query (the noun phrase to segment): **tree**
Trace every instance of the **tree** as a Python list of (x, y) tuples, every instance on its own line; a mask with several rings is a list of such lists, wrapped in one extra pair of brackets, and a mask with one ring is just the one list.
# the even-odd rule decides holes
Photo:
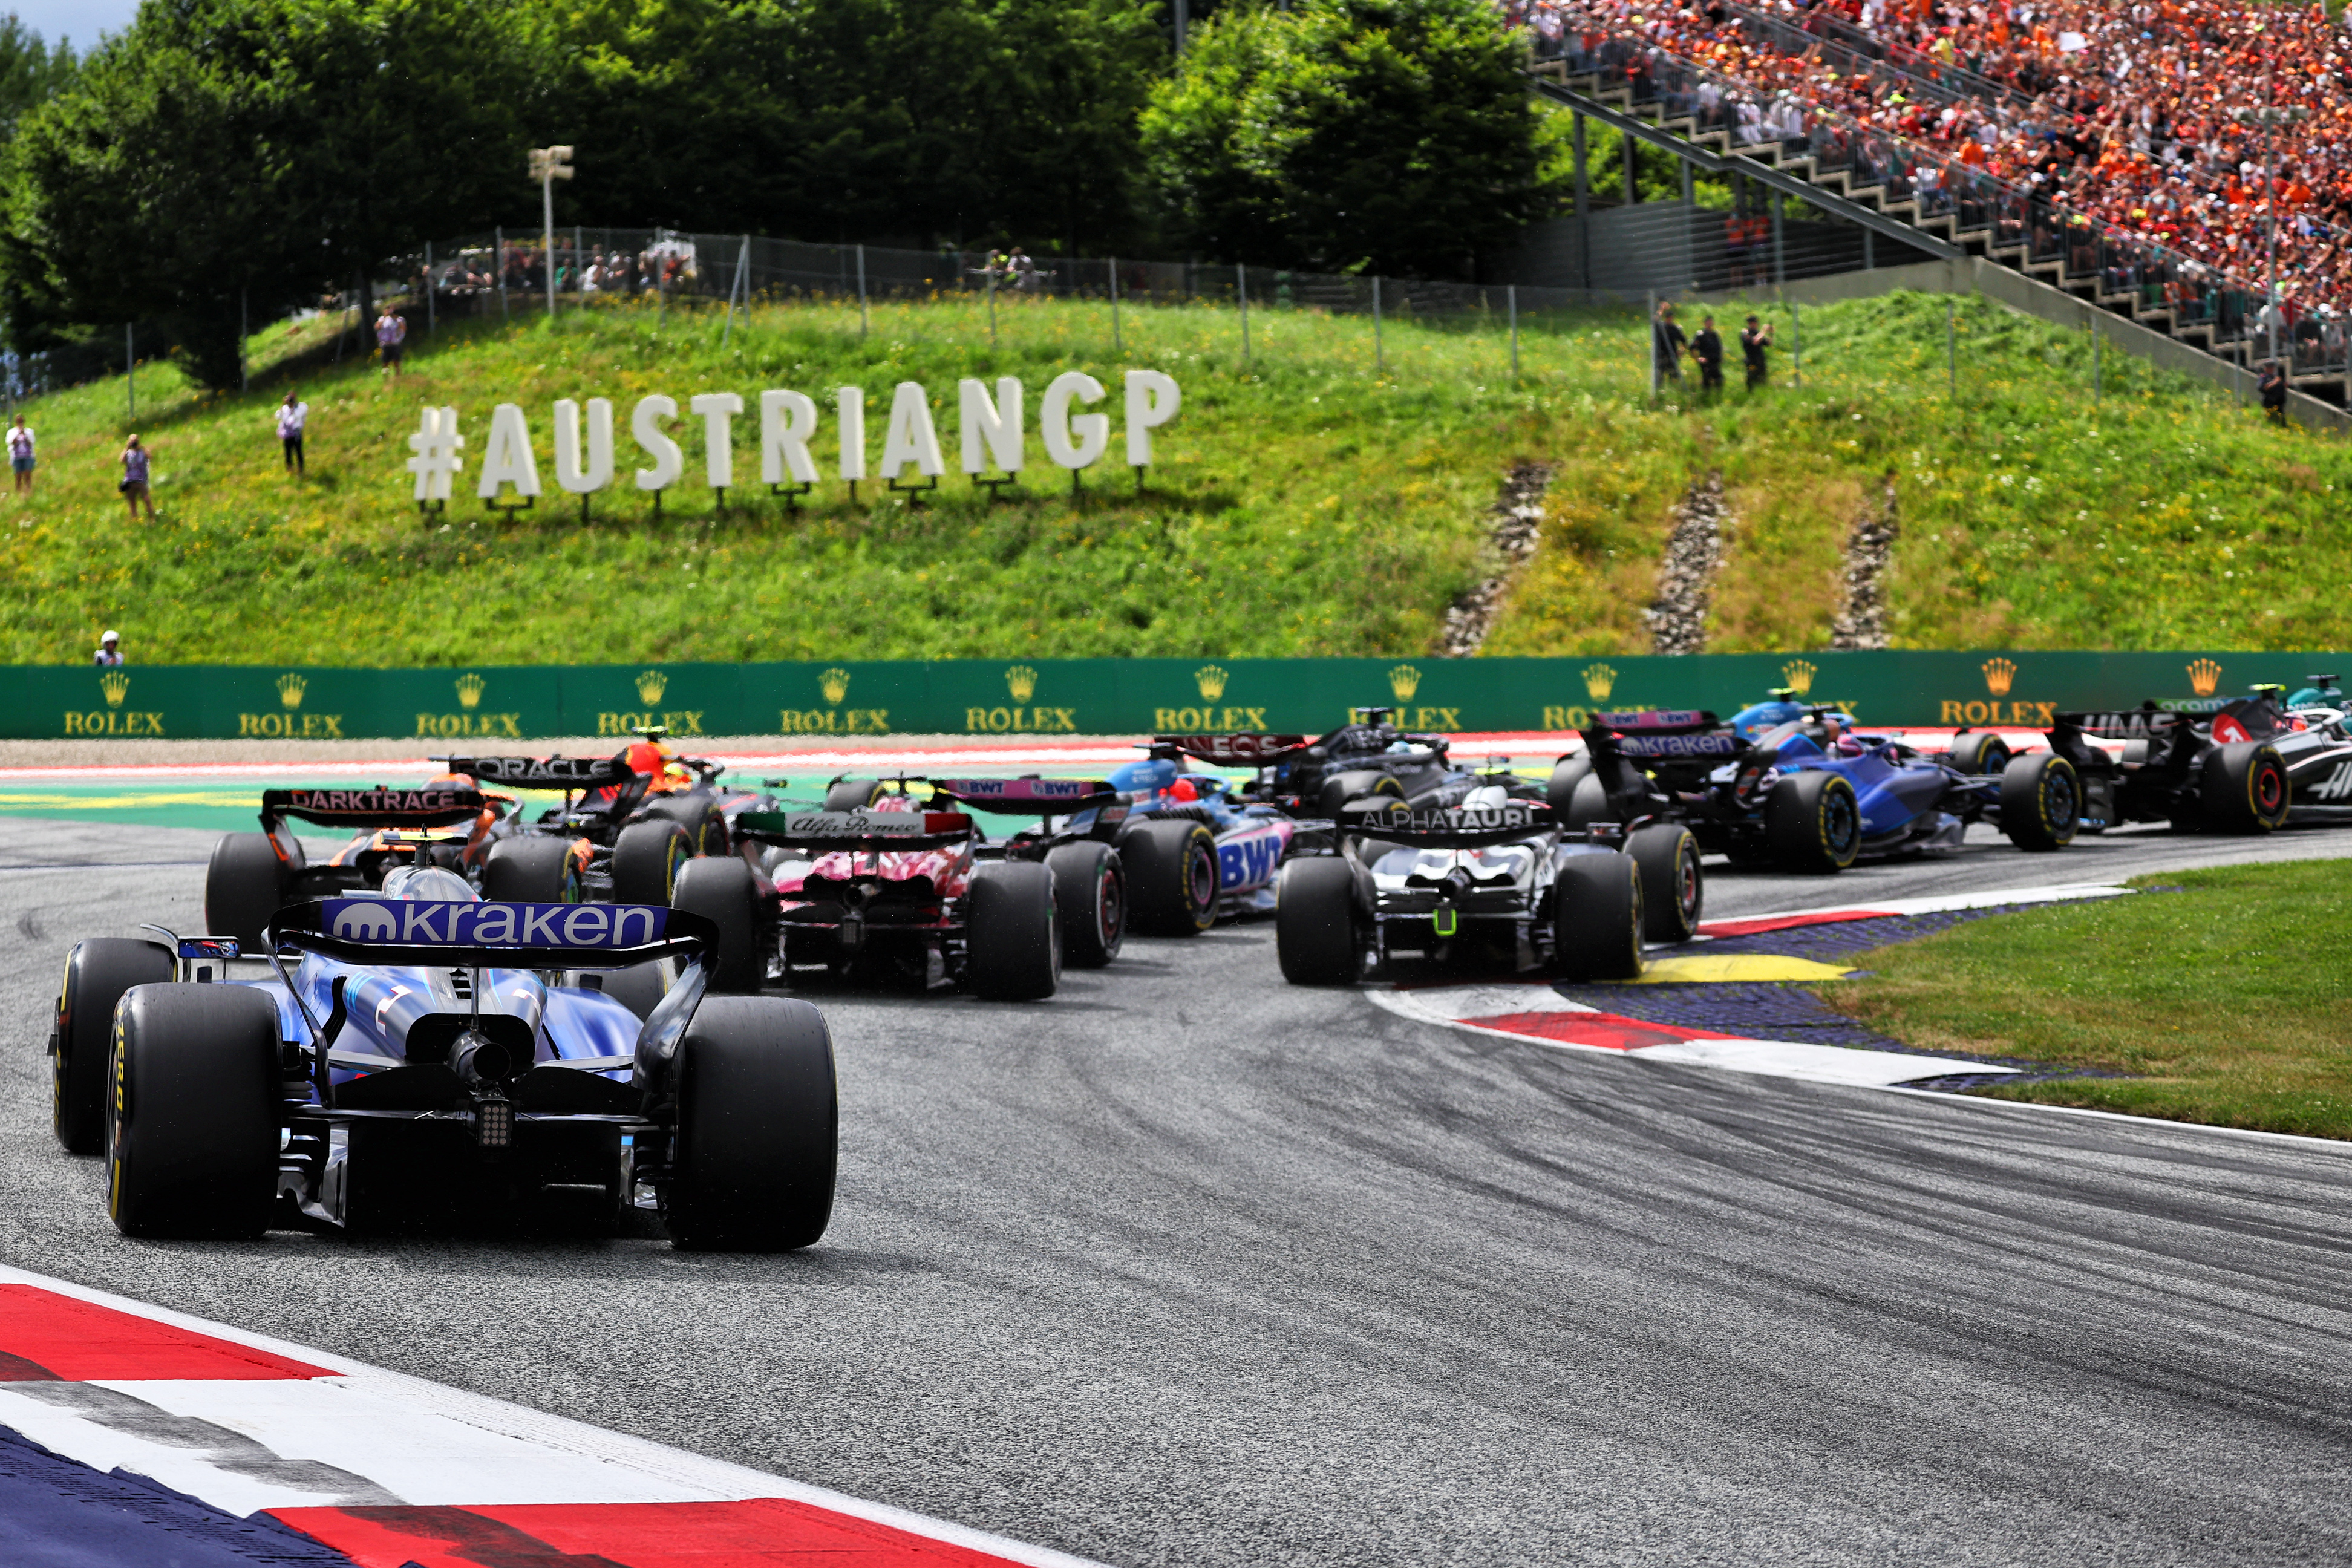
[(1179, 75), (1157, 88), (1141, 122), (1145, 156), (1160, 195), (1192, 245), (1220, 257), (1272, 264), (1423, 276), (1459, 274), (1531, 220), (1558, 209), (1563, 192), (1559, 133), (1527, 93), (1523, 44), (1497, 25), (1488, 0), (1305, 0), (1288, 12), (1232, 5), (1198, 31)]
[(68, 42), (62, 39), (53, 47), (46, 45), (38, 32), (26, 27), (14, 13), (0, 16), (0, 142), (12, 135), (17, 120), (70, 82), (78, 63)]

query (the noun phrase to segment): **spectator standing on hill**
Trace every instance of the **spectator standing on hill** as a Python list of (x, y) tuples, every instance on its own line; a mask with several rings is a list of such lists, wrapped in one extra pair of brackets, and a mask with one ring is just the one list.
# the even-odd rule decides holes
[(404, 320), (387, 305), (375, 324), (375, 332), (381, 355), (387, 371), (396, 377), (403, 354), (403, 346), (407, 331)]
[(1701, 328), (1691, 342), (1691, 351), (1701, 370), (1701, 392), (1720, 391), (1724, 385), (1723, 373), (1724, 345), (1710, 313), (1703, 314)]
[(150, 491), (150, 452), (143, 447), (140, 436), (131, 434), (121, 457), (124, 473), (119, 488), (129, 507), (131, 521), (136, 522), (142, 502), (151, 523), (156, 519)]
[(6, 434), (16, 495), (30, 495), (34, 487), (35, 458), (35, 436), (20, 413)]
[(94, 653), (93, 667), (105, 668), (121, 666), (125, 660), (120, 647), (120, 633), (110, 628), (103, 635), (99, 647)]
[(1653, 359), (1657, 375), (1679, 383), (1681, 378), (1680, 359), (1687, 340), (1674, 318), (1674, 305), (1670, 302), (1661, 302), (1654, 327)]
[(1765, 352), (1772, 342), (1773, 329), (1768, 325), (1760, 326), (1757, 315), (1749, 314), (1739, 338), (1746, 363), (1747, 389), (1751, 393), (1766, 384), (1768, 374)]
[(277, 414), (277, 428), (281, 443), (285, 467), (288, 471), (302, 474), (306, 472), (304, 462), (303, 437), (307, 416), (307, 403), (299, 401), (296, 393), (289, 390)]
[(2257, 386), (2262, 405), (2271, 421), (2275, 424), (2284, 424), (2287, 390), (2287, 378), (2284, 371), (2277, 360), (2265, 361), (2258, 374)]

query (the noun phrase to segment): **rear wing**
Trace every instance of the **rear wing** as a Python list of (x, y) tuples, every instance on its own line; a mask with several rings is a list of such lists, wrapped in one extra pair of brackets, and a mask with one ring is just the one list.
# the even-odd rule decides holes
[(926, 779), (937, 795), (962, 805), (1007, 815), (1066, 816), (1118, 802), (1118, 791), (1108, 780), (1026, 778)]
[(1152, 737), (1152, 747), (1171, 750), (1220, 766), (1257, 768), (1305, 751), (1311, 743), (1310, 738), (1302, 734), (1261, 732), (1239, 732), (1218, 735), (1160, 735)]
[(1442, 847), (1473, 847), (1512, 841), (1557, 827), (1558, 820), (1549, 806), (1535, 802), (1511, 801), (1498, 806), (1463, 806), (1413, 809), (1391, 799), (1373, 800), (1344, 807), (1340, 822), (1343, 829), (1401, 843)]
[(501, 756), (468, 757), (452, 756), (433, 759), (443, 763), (450, 771), (517, 790), (583, 792), (628, 784), (638, 776), (623, 757), (592, 758)]
[(733, 819), (732, 830), (736, 837), (777, 846), (808, 848), (823, 852), (855, 850), (918, 850), (938, 848), (967, 842), (977, 835), (973, 817), (962, 812), (836, 812), (818, 811), (745, 811)]
[(436, 785), (405, 790), (377, 787), (362, 790), (319, 789), (265, 790), (259, 816), (265, 830), (275, 836), (287, 817), (323, 826), (354, 828), (431, 828), (473, 821), (490, 803), (476, 789)]
[(1714, 712), (1706, 710), (1643, 710), (1597, 713), (1585, 733), (1588, 749), (1597, 761), (1612, 754), (1651, 762), (1690, 760), (1729, 760), (1749, 751), (1752, 742), (1741, 738)]
[(2195, 716), (2164, 709), (2146, 709), (2126, 710), (2060, 712), (2053, 717), (2053, 729), (2071, 730), (2094, 738), (2115, 740), (2153, 739), (2169, 737), (2194, 727)]
[(1724, 722), (1711, 710), (1622, 710), (1600, 712), (1594, 715), (1591, 727), (1626, 734), (1685, 733), (1718, 728)]

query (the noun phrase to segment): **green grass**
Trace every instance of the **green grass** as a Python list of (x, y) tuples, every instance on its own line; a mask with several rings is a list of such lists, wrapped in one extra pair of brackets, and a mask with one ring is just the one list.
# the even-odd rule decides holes
[(2123, 1077), (2065, 1078), (1981, 1091), (1992, 1096), (2233, 1127), (2352, 1139), (2352, 964), (2345, 957), (2344, 932), (2352, 926), (2352, 862), (2320, 860), (2166, 873), (2134, 884), (2182, 889), (2019, 912), (1966, 923), (1925, 940), (1878, 950), (1854, 961), (1871, 974), (1819, 989), (1828, 1005), (1909, 1045), (2014, 1057)]
[[(1516, 586), (1488, 652), (1580, 654), (1646, 650), (1642, 620), (1671, 506), (1696, 472), (1720, 466), (1741, 519), (1716, 597), (1716, 648), (1818, 648), (1839, 605), (1838, 548), (1865, 491), (1896, 470), (1906, 530), (1893, 585), (1899, 640), (1914, 647), (2346, 647), (2352, 626), (2340, 584), (2352, 552), (2333, 512), (2352, 465), (2341, 443), (2270, 428), (2203, 388), (2109, 353), (2105, 402), (2087, 399), (2087, 342), (1976, 301), (1962, 307), (1960, 398), (1944, 390), (1942, 300), (1897, 296), (1804, 311), (1804, 387), (1792, 386), (1785, 310), (1775, 389), (1704, 407), (1648, 404), (1642, 328), (1627, 312), (1559, 313), (1524, 321), (1521, 376), (1510, 377), (1501, 322), (1373, 324), (1293, 310), (1254, 309), (1248, 360), (1231, 308), (1126, 309), (1118, 354), (1104, 305), (1002, 302), (994, 348), (984, 306), (963, 300), (877, 307), (861, 340), (854, 305), (763, 303), (722, 350), (719, 314), (618, 306), (560, 318), (446, 323), (395, 382), (360, 359), (320, 364), (321, 323), (257, 333), (253, 392), (207, 396), (163, 365), (140, 370), (138, 428), (154, 450), (159, 524), (128, 524), (113, 487), (129, 415), (120, 378), (54, 395), (27, 408), (43, 443), (39, 494), (0, 513), (4, 662), (80, 661), (103, 626), (119, 625), (140, 662), (439, 662), (1107, 655), (1416, 655), (1431, 650), (1447, 604), (1481, 576), (1485, 514), (1508, 466), (1529, 458), (1559, 463), (1539, 556)], [(750, 485), (715, 513), (688, 420), (688, 475), (656, 520), (628, 481), (627, 406), (644, 393), (799, 386), (829, 410), (830, 387), (862, 384), (876, 458), (895, 382), (926, 384), (953, 469), (955, 380), (1020, 374), (1034, 405), (1053, 374), (1144, 363), (1177, 374), (1186, 396), (1145, 494), (1107, 463), (1075, 499), (1034, 437), (1024, 497), (992, 507), (953, 475), (920, 507), (866, 484), (855, 504), (833, 483), (796, 515)], [(514, 519), (486, 516), (469, 484), (494, 401), (527, 408), (551, 491), (551, 401), (594, 395), (617, 403), (621, 479), (583, 524), (570, 497)], [(456, 404), (467, 426), (469, 466), (446, 521), (421, 521), (409, 500), (405, 440), (425, 402)], [(310, 479), (281, 476), (269, 412), (290, 380), (312, 405)], [(756, 470), (750, 418), (737, 422), (738, 469)]]

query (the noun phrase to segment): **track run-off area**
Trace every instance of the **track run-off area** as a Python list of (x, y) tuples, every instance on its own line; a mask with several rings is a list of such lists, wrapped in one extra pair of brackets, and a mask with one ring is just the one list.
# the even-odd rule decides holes
[[(842, 1165), (832, 1229), (815, 1248), (780, 1257), (679, 1254), (656, 1237), (392, 1238), (277, 1231), (254, 1244), (130, 1242), (107, 1221), (100, 1163), (63, 1154), (49, 1131), (46, 1033), (67, 948), (149, 921), (198, 930), (205, 856), (226, 820), (176, 826), (21, 804), (0, 822), (0, 891), (16, 944), (1, 973), (0, 1262), (891, 1507), (1108, 1563), (2316, 1562), (2352, 1554), (2342, 1499), (2352, 1478), (2352, 1147), (1559, 1050), (1414, 1019), (1356, 992), (1286, 985), (1268, 922), (1225, 924), (1193, 941), (1134, 939), (1108, 970), (1070, 972), (1047, 1003), (822, 994), (839, 1057)], [(2224, 861), (2352, 855), (2352, 835), (2295, 830), (2252, 841), (2122, 831), (2029, 857), (1980, 827), (1960, 853), (1807, 879), (1708, 866), (1708, 917), (2084, 882)], [(85, 787), (14, 776), (5, 793)]]

